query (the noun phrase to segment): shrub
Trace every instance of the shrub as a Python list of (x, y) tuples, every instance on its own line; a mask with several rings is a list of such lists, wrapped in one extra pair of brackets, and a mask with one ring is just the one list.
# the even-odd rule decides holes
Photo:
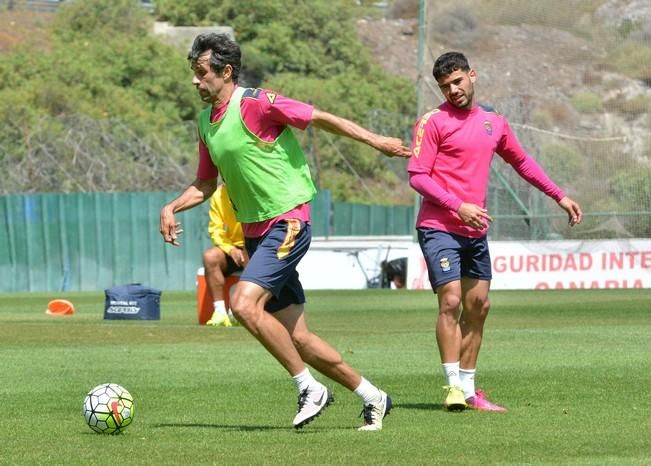
[(548, 112), (543, 109), (537, 109), (532, 112), (531, 119), (532, 125), (538, 128), (545, 129), (550, 129), (554, 127), (554, 121), (552, 117)]
[(614, 98), (604, 102), (604, 106), (607, 110), (620, 113), (629, 119), (634, 119), (646, 113), (651, 113), (651, 97), (644, 95), (639, 95), (632, 98), (624, 99), (620, 96)]
[(592, 113), (600, 113), (603, 109), (603, 104), (601, 98), (597, 95), (591, 92), (587, 91), (582, 91), (574, 95), (570, 100), (571, 104), (578, 112), (591, 114)]
[(566, 186), (571, 185), (576, 178), (582, 171), (583, 162), (581, 153), (575, 146), (563, 143), (551, 143), (543, 146), (540, 155), (540, 161), (546, 171), (555, 182), (562, 186)]
[(563, 129), (573, 128), (576, 124), (577, 118), (576, 112), (568, 104), (561, 102), (549, 102), (541, 108), (535, 111), (532, 117), (535, 126), (537, 126), (536, 121), (543, 123), (547, 121), (545, 117), (541, 114), (548, 114), (551, 121), (549, 126), (552, 128), (565, 128)]
[(651, 84), (651, 66), (648, 65), (651, 63), (651, 46), (642, 42), (632, 41), (626, 41), (611, 51), (609, 55), (608, 63), (613, 71), (619, 72), (631, 78), (641, 80)]

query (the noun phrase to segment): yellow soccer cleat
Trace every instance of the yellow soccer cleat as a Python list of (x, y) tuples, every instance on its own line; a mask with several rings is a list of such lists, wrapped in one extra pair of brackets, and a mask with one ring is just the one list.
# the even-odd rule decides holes
[(242, 325), (240, 323), (230, 311), (228, 313), (228, 317), (230, 322), (232, 325), (233, 326), (238, 326)]
[(443, 388), (447, 390), (446, 398), (443, 404), (444, 408), (448, 411), (459, 412), (464, 410), (467, 406), (463, 391), (460, 387), (454, 386), (444, 386)]
[(233, 325), (228, 315), (226, 314), (215, 311), (210, 319), (206, 323), (207, 326), (220, 327), (232, 327)]

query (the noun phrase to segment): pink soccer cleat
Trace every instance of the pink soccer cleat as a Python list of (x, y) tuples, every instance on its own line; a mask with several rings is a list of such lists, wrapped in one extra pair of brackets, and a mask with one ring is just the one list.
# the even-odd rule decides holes
[(488, 400), (484, 391), (477, 389), (475, 392), (475, 396), (469, 398), (465, 400), (469, 409), (484, 411), (501, 412), (505, 412), (508, 410), (504, 407), (500, 406), (493, 403)]

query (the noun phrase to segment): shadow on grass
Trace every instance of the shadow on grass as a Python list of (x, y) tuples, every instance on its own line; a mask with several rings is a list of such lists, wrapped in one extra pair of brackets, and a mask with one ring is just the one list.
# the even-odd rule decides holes
[(310, 434), (314, 434), (319, 432), (335, 430), (348, 430), (352, 427), (326, 427), (312, 426), (301, 429), (294, 429), (293, 427), (260, 425), (232, 425), (218, 424), (196, 423), (166, 423), (162, 424), (155, 424), (154, 428), (201, 428), (218, 429), (226, 431), (253, 432), (276, 431), (296, 432), (296, 433), (305, 435)]
[(394, 408), (406, 409), (419, 410), (431, 411), (436, 410), (442, 410), (444, 405), (440, 404), (432, 403), (400, 403), (394, 405)]
[(228, 425), (218, 424), (196, 423), (166, 423), (162, 424), (157, 424), (153, 427), (162, 428), (204, 428), (219, 429), (229, 431), (266, 431), (275, 430), (284, 431), (290, 431), (295, 430), (291, 427), (257, 425)]

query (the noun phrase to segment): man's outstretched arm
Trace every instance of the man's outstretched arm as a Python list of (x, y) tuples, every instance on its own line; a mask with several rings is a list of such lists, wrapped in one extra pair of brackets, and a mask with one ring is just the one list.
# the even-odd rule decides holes
[(312, 115), (312, 125), (317, 128), (324, 130), (337, 135), (345, 136), (368, 145), (391, 157), (395, 156), (408, 158), (411, 152), (409, 148), (404, 146), (402, 142), (399, 138), (388, 137), (376, 134), (366, 129), (347, 119), (314, 108)]

